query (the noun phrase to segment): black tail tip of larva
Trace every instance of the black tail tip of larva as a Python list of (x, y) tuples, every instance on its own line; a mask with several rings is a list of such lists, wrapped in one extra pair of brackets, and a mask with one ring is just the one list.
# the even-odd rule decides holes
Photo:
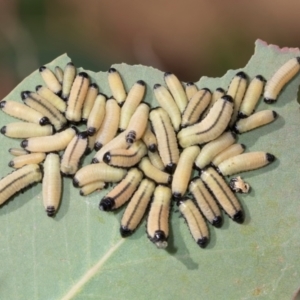
[(160, 86), (161, 88), (161, 84), (156, 84), (152, 87), (155, 89), (159, 88)]
[(9, 167), (14, 167), (14, 162), (12, 161), (11, 160), (8, 164)]
[(263, 82), (267, 81), (266, 80), (262, 75), (257, 75), (255, 78)]
[(77, 178), (76, 180), (75, 176), (72, 181), (74, 187), (77, 187), (75, 188), (79, 187), (79, 182)]
[(275, 157), (273, 154), (267, 153), (266, 154), (266, 158), (269, 163), (274, 162), (276, 158)]
[(55, 210), (54, 206), (49, 206), (46, 208), (46, 212), (49, 217), (53, 217), (55, 214)]
[(300, 65), (300, 57), (299, 56), (295, 58), (297, 59), (297, 60)]
[(152, 239), (153, 242), (163, 242), (167, 240), (167, 238), (165, 234), (162, 230), (156, 230)]
[(5, 135), (6, 133), (6, 126), (3, 126), (0, 131), (1, 133)]
[(208, 88), (204, 88), (201, 90), (211, 93), (211, 90)]
[(114, 73), (118, 71), (116, 69), (111, 67), (108, 71), (110, 73)]
[(87, 73), (85, 72), (81, 72), (77, 74), (79, 75), (78, 76), (85, 78), (88, 78), (89, 77)]
[(264, 100), (264, 102), (268, 104), (272, 104), (276, 102), (276, 99), (270, 98), (265, 97)]
[(37, 85), (35, 89), (37, 93), (42, 87), (42, 85)]
[(244, 221), (244, 215), (243, 211), (239, 211), (235, 214), (234, 214), (232, 219), (236, 222), (240, 224), (242, 224)]
[(0, 108), (3, 109), (5, 107), (6, 103), (6, 101), (1, 101), (0, 104)]
[(20, 143), (20, 145), (22, 148), (26, 148), (28, 145), (28, 140), (26, 139), (24, 140)]
[(194, 86), (194, 83), (192, 82), (188, 82), (187, 81), (186, 86)]
[(113, 198), (107, 197), (109, 198), (104, 198), (100, 201), (99, 205), (99, 209), (103, 211), (111, 211), (113, 208), (115, 204), (115, 202)]
[(225, 95), (221, 97), (223, 98), (222, 99), (229, 102), (233, 103), (233, 98), (229, 95)]
[(22, 91), (21, 94), (21, 99), (24, 100), (28, 98), (30, 96), (31, 92), (29, 91)]
[(95, 83), (91, 83), (89, 86), (89, 87), (94, 89), (98, 89), (98, 85)]
[(99, 163), (99, 160), (97, 158), (93, 158), (91, 162), (93, 164)]
[(94, 148), (97, 152), (98, 151), (103, 147), (103, 144), (99, 142), (96, 142)]
[(243, 79), (247, 79), (247, 77), (246, 73), (245, 73), (242, 71), (239, 72), (235, 75)]
[(177, 164), (175, 163), (170, 163), (165, 166), (165, 171), (170, 174), (173, 174), (177, 166)]
[(249, 117), (247, 115), (240, 111), (238, 114), (238, 118), (243, 119)]
[(43, 117), (39, 120), (39, 124), (42, 126), (50, 124), (50, 121), (48, 117)]
[(111, 156), (110, 152), (106, 152), (103, 157), (103, 161), (108, 164), (111, 160)]
[(125, 238), (131, 235), (133, 231), (131, 230), (126, 226), (121, 226), (120, 229), (120, 233), (123, 238)]
[(182, 194), (179, 192), (174, 192), (173, 194), (173, 198), (177, 201), (177, 205), (180, 205), (181, 201), (179, 200), (182, 198)]
[(148, 146), (148, 150), (153, 153), (157, 151), (157, 145), (155, 144), (151, 144)]
[(93, 136), (96, 132), (96, 128), (94, 127), (90, 127), (87, 129), (87, 133), (89, 136)]
[(225, 90), (222, 88), (220, 87), (215, 90), (222, 93), (225, 93)]
[(276, 111), (272, 111), (273, 115), (273, 117), (275, 120), (278, 116), (278, 113)]
[(46, 68), (46, 66), (42, 66), (39, 68), (39, 72), (43, 72)]
[(145, 84), (146, 86), (145, 81), (141, 80), (138, 80), (137, 83), (138, 84), (142, 86), (145, 86)]
[(223, 222), (223, 218), (220, 216), (216, 216), (212, 221), (212, 225), (217, 228), (220, 228), (222, 226)]
[(83, 131), (79, 133), (78, 134), (78, 138), (81, 139), (87, 139), (88, 137), (89, 136), (87, 131)]
[(197, 240), (197, 244), (202, 248), (205, 248), (207, 245), (209, 241), (210, 240), (206, 237), (203, 237)]

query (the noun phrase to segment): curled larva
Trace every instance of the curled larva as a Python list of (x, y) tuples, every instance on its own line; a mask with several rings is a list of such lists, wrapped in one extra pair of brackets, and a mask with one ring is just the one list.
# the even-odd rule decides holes
[(143, 175), (141, 171), (136, 168), (131, 168), (128, 172), (125, 178), (117, 185), (100, 201), (99, 205), (99, 209), (105, 211), (109, 211), (114, 210), (120, 207), (128, 201), (135, 191), (140, 183), (142, 179)]
[(158, 185), (155, 189), (154, 193), (153, 198), (147, 220), (147, 234), (151, 242), (153, 242), (160, 249), (164, 249), (168, 246), (168, 242), (167, 242), (169, 234), (169, 218), (171, 202), (172, 195), (169, 187)]
[(267, 81), (264, 92), (264, 100), (265, 102), (270, 104), (276, 102), (278, 96), (285, 84), (286, 84), (299, 72), (300, 68), (300, 57), (296, 57), (289, 60), (278, 69), (273, 75), (270, 80)]
[(186, 221), (192, 236), (196, 242), (201, 248), (205, 248), (207, 245), (209, 241), (209, 234), (208, 227), (205, 220), (201, 214), (197, 207), (192, 200), (188, 198), (183, 198), (185, 199), (180, 199), (177, 203), (180, 212)]
[(38, 164), (45, 160), (46, 154), (44, 153), (29, 153), (31, 154), (20, 155), (22, 156), (17, 156), (8, 163), (8, 166), (17, 169), (23, 167), (24, 165), (33, 164)]
[(125, 88), (121, 77), (118, 71), (114, 68), (110, 68), (108, 72), (108, 82), (113, 96), (120, 105), (122, 105), (123, 104), (125, 100), (127, 95), (126, 94)]
[(54, 73), (48, 68), (45, 66), (41, 66), (39, 69), (39, 71), (44, 81), (48, 88), (56, 94), (60, 94), (61, 92), (62, 87)]
[(76, 76), (76, 69), (73, 63), (71, 62), (69, 62), (65, 67), (64, 72), (62, 88), (62, 99), (67, 100), (70, 94), (71, 88), (73, 84), (73, 82)]
[(263, 167), (267, 165), (275, 160), (275, 156), (269, 153), (263, 152), (259, 151), (261, 152), (250, 152), (241, 154), (230, 158), (224, 161), (218, 165), (218, 171), (224, 175), (224, 176), (228, 176), (243, 172), (252, 170), (257, 169)]
[(82, 113), (81, 118), (83, 122), (85, 122), (87, 121), (94, 106), (95, 101), (99, 92), (99, 89), (97, 84), (95, 83), (91, 83), (89, 86), (83, 105), (82, 109)]

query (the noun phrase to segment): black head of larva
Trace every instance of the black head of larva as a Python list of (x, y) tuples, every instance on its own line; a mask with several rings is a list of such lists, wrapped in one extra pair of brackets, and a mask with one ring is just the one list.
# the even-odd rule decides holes
[(186, 86), (194, 86), (194, 83), (192, 82), (188, 82), (187, 81)]
[(1, 101), (0, 104), (0, 108), (3, 109), (5, 107), (6, 103), (6, 101)]
[(129, 144), (133, 144), (135, 142), (136, 138), (136, 132), (132, 130), (131, 132), (130, 130), (126, 136), (126, 142)]
[(97, 152), (98, 151), (103, 147), (103, 144), (99, 142), (96, 142), (94, 146), (94, 148)]
[(48, 206), (46, 209), (47, 214), (49, 217), (53, 217), (55, 214), (55, 210), (54, 206)]
[(76, 180), (75, 176), (72, 181), (74, 187), (79, 187), (79, 182), (77, 178)]
[(152, 144), (148, 146), (148, 150), (153, 153), (157, 151), (157, 145), (156, 144)]
[(222, 226), (223, 222), (223, 218), (221, 216), (217, 216), (213, 219), (212, 224), (213, 226), (217, 228), (220, 228)]
[(93, 158), (91, 162), (93, 164), (99, 163), (99, 160), (97, 158)]
[(67, 66), (74, 66), (73, 62), (69, 61), (71, 62), (67, 63)]
[(274, 162), (276, 158), (275, 157), (273, 154), (267, 153), (266, 154), (266, 158), (268, 162)]
[(98, 85), (96, 83), (92, 83), (88, 86), (91, 88), (98, 89)]
[(106, 163), (109, 163), (111, 160), (111, 156), (110, 152), (106, 152), (103, 157), (103, 161)]
[(8, 164), (9, 167), (14, 167), (14, 162), (12, 161), (11, 160)]
[(222, 96), (223, 101), (224, 100), (232, 103), (233, 102), (233, 98), (229, 95), (226, 95)]
[(94, 127), (90, 127), (87, 129), (87, 133), (89, 136), (93, 136), (96, 132), (96, 128)]
[(167, 240), (166, 236), (164, 232), (160, 230), (156, 230), (154, 234), (154, 237), (152, 239), (153, 242), (162, 242)]
[(40, 89), (41, 87), (42, 89), (42, 85), (37, 85), (35, 89), (37, 93)]
[(114, 73), (118, 71), (114, 68), (111, 68), (107, 71), (110, 73)]
[(243, 79), (247, 79), (247, 75), (242, 71), (240, 72), (239, 72), (235, 75)]
[(46, 68), (46, 66), (42, 66), (39, 68), (39, 72), (43, 72)]
[(48, 117), (43, 117), (39, 120), (39, 124), (42, 126), (50, 124), (50, 121)]
[(236, 134), (239, 134), (239, 130), (238, 129), (237, 124), (234, 124), (232, 128), (231, 127), (232, 131), (233, 132)]
[(145, 86), (146, 85), (144, 81), (142, 80), (138, 80), (136, 83), (142, 86)]
[(0, 131), (1, 133), (5, 135), (6, 133), (6, 126), (3, 126)]
[(240, 119), (246, 118), (249, 117), (242, 112), (239, 112), (238, 115), (239, 120)]
[(225, 93), (225, 90), (222, 88), (220, 87), (215, 90), (222, 93)]
[(277, 99), (269, 98), (264, 98), (264, 102), (268, 104), (272, 104), (275, 103)]
[(204, 238), (201, 238), (197, 240), (197, 244), (202, 248), (205, 248), (207, 246), (209, 239), (206, 237), (202, 237)]
[(202, 88), (202, 90), (207, 92), (211, 93), (211, 90), (207, 88)]
[(273, 117), (275, 120), (278, 116), (278, 113), (276, 111), (272, 111), (273, 115)]
[(244, 221), (244, 215), (243, 211), (239, 211), (233, 215), (232, 219), (236, 222), (240, 224), (242, 224)]
[(83, 139), (87, 139), (88, 138), (88, 134), (87, 131), (83, 131), (79, 133), (78, 134), (78, 138)]
[(21, 99), (24, 100), (28, 98), (30, 96), (31, 92), (29, 91), (25, 91), (21, 92)]
[(28, 145), (28, 140), (26, 139), (24, 140), (20, 143), (20, 145), (22, 148), (26, 148)]
[(89, 77), (87, 73), (85, 72), (81, 72), (77, 74), (79, 75), (78, 76), (85, 78), (88, 78)]
[(162, 87), (161, 86), (161, 84), (156, 84), (152, 87), (155, 89)]
[(120, 229), (120, 233), (123, 238), (127, 237), (131, 235), (133, 231), (129, 229), (127, 229), (129, 228), (125, 226), (121, 226)]
[(182, 198), (182, 194), (178, 192), (174, 192), (173, 194), (173, 198), (177, 201), (177, 205), (180, 205), (182, 201), (179, 200)]
[(256, 76), (255, 77), (255, 78), (263, 82), (267, 81), (266, 80), (262, 75), (258, 75)]
[(171, 72), (165, 72), (164, 75), (164, 77), (166, 77), (174, 74)]
[(170, 174), (173, 174), (177, 166), (177, 164), (175, 163), (170, 163), (165, 166), (165, 171)]
[(111, 208), (113, 208), (115, 204), (115, 200), (113, 198), (107, 197), (108, 198), (104, 198), (100, 201), (99, 205), (99, 209), (103, 211), (109, 211), (113, 209)]

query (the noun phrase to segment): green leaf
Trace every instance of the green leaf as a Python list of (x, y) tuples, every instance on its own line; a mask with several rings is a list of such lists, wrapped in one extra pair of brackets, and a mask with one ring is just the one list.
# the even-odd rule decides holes
[[(98, 204), (101, 197), (106, 191), (83, 198), (72, 185), (70, 179), (65, 178), (63, 200), (59, 211), (54, 219), (47, 217), (42, 204), (41, 184), (35, 186), (2, 206), (0, 210), (0, 255), (1, 299), (61, 299), (69, 293), (73, 293), (76, 299), (290, 299), (299, 285), (300, 266), (298, 262), (300, 242), (298, 234), (300, 222), (299, 180), (297, 176), (300, 162), (299, 150), (300, 142), (298, 135), (300, 124), (299, 106), (296, 100), (300, 74), (285, 87), (276, 104), (271, 106), (261, 103), (259, 109), (270, 107), (278, 112), (279, 118), (272, 124), (241, 135), (238, 140), (246, 145), (248, 151), (258, 150), (271, 152), (278, 158), (276, 162), (260, 170), (244, 173), (243, 177), (252, 187), (251, 194), (239, 196), (246, 213), (246, 221), (242, 226), (226, 218), (222, 229), (210, 228), (211, 240), (206, 250), (200, 249), (192, 238), (186, 225), (173, 208), (171, 219), (171, 235), (168, 250), (159, 250), (147, 239), (144, 222), (133, 236), (124, 240), (119, 237), (119, 222), (123, 210), (111, 214), (99, 211)], [(299, 55), (299, 49), (282, 49), (257, 41), (254, 55), (243, 70), (251, 77), (260, 74), (268, 79), (287, 59)], [(122, 75), (128, 90), (136, 80), (143, 79), (148, 85), (146, 101), (156, 106), (151, 87), (156, 83), (164, 84), (162, 72), (149, 67), (121, 65), (115, 65)], [(19, 84), (5, 99), (20, 101), (20, 92), (24, 90), (34, 90), (35, 86), (43, 83), (37, 70)], [(197, 84), (199, 88), (206, 87), (213, 89), (220, 87), (226, 88), (237, 70), (230, 70), (221, 78), (201, 78)], [(18, 146), (19, 141), (0, 136), (1, 146), (0, 168), (3, 176), (11, 171), (7, 165), (9, 159), (8, 148)], [(99, 85), (102, 92), (110, 95), (106, 72), (87, 72)], [(52, 69), (57, 65), (63, 67), (70, 59), (65, 54), (47, 65)], [(1, 126), (13, 121), (11, 117), (1, 114)], [(85, 164), (90, 162), (93, 154), (85, 158)]]

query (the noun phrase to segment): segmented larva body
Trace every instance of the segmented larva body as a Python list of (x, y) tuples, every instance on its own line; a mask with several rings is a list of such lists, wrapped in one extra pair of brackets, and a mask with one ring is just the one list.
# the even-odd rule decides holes
[(200, 169), (202, 169), (208, 165), (218, 153), (219, 153), (230, 146), (230, 145), (234, 143), (237, 135), (229, 131), (224, 133), (216, 139), (208, 143), (202, 148), (200, 153), (197, 157), (195, 161), (195, 165)]
[(147, 221), (147, 233), (150, 240), (152, 242), (160, 249), (165, 249), (168, 244), (167, 240), (169, 235), (169, 218), (171, 202), (172, 195), (169, 187), (158, 185), (155, 189)]
[(100, 201), (99, 205), (99, 209), (105, 211), (109, 211), (114, 210), (120, 207), (126, 203), (130, 198), (133, 194), (142, 180), (143, 176), (142, 172), (136, 168), (131, 168), (128, 172), (125, 178), (117, 185)]
[(86, 196), (96, 191), (97, 190), (101, 190), (105, 188), (107, 188), (107, 183), (104, 182), (104, 181), (98, 180), (100, 181), (95, 181), (85, 185), (81, 187), (80, 192), (79, 192), (81, 196)]
[(207, 225), (205, 220), (202, 216), (200, 212), (197, 207), (191, 199), (187, 198), (178, 201), (177, 205), (189, 228), (192, 236), (196, 242), (201, 248), (205, 248), (207, 246), (209, 239), (209, 233)]
[(214, 169), (210, 167), (202, 172), (200, 177), (210, 190), (213, 195), (218, 202), (224, 210), (235, 222), (240, 223), (244, 223), (244, 214), (241, 206), (238, 200), (229, 187), (224, 179)]
[(135, 193), (133, 195), (125, 210), (121, 220), (120, 233), (122, 237), (126, 237), (132, 234), (137, 227), (140, 223), (145, 213), (155, 189), (155, 185), (154, 182), (148, 179), (143, 179)]
[(129, 145), (134, 143), (137, 140), (141, 139), (146, 129), (148, 124), (148, 120), (149, 112), (150, 108), (148, 104), (142, 103), (137, 107), (137, 108), (133, 115), (132, 116), (128, 125), (125, 132), (126, 132), (126, 141)]
[(88, 145), (88, 137), (87, 132), (81, 132), (76, 135), (75, 135), (66, 148), (62, 157), (61, 164), (60, 168), (62, 173), (66, 175), (71, 175), (75, 174), (78, 169), (80, 162), (81, 159), (85, 153)]
[(165, 169), (164, 165), (158, 152), (156, 151), (154, 152), (148, 151), (148, 157), (152, 165), (158, 169), (162, 171)]
[(99, 92), (99, 89), (97, 84), (95, 83), (91, 83), (89, 86), (83, 105), (82, 109), (82, 113), (81, 117), (82, 121), (86, 122), (87, 121), (94, 106), (95, 101)]
[(60, 94), (61, 92), (62, 87), (55, 75), (50, 69), (44, 66), (41, 66), (39, 69), (41, 76), (48, 88), (52, 91), (57, 94)]
[(258, 75), (252, 79), (247, 89), (243, 100), (241, 104), (238, 116), (241, 118), (244, 118), (249, 116), (253, 113), (260, 98), (264, 87), (265, 81), (264, 77), (260, 75)]
[(300, 57), (296, 57), (289, 60), (278, 69), (273, 75), (270, 80), (267, 81), (264, 92), (264, 100), (265, 102), (270, 104), (276, 102), (278, 96), (284, 86), (299, 72), (300, 68)]
[(192, 82), (187, 82), (185, 86), (185, 90), (188, 101), (195, 95), (193, 94), (196, 94), (198, 90), (197, 86)]
[(39, 126), (41, 125), (35, 123), (19, 122), (13, 122), (15, 123), (10, 123), (6, 125), (1, 128), (0, 132), (4, 135), (11, 138), (26, 138), (44, 136), (48, 136), (52, 134), (53, 132), (53, 128), (51, 125)]
[(51, 217), (55, 215), (60, 203), (62, 195), (62, 180), (60, 170), (60, 159), (58, 154), (54, 153), (49, 153), (46, 158), (44, 165), (44, 169), (43, 184), (42, 188), (43, 192), (43, 202), (45, 210), (48, 216)]
[(120, 115), (119, 130), (123, 131), (127, 128), (129, 123), (132, 116), (143, 99), (145, 94), (146, 89), (146, 85), (144, 81), (143, 80), (139, 80), (133, 85), (128, 94), (124, 103), (122, 106)]
[(170, 119), (167, 113), (161, 108), (155, 108), (150, 113), (150, 120), (156, 136), (158, 143), (158, 150), (163, 162), (165, 166), (166, 172), (173, 173), (177, 165), (179, 158), (179, 151), (176, 138), (175, 132)]
[(46, 154), (44, 153), (29, 153), (31, 154), (20, 155), (22, 156), (17, 156), (8, 163), (8, 166), (13, 168), (17, 169), (29, 164), (38, 164), (44, 161)]
[(202, 144), (213, 140), (218, 137), (224, 132), (228, 125), (233, 111), (233, 106), (232, 99), (229, 95), (225, 95), (216, 102), (210, 110), (206, 117), (202, 121), (197, 124), (183, 128), (177, 135), (179, 143), (183, 148), (196, 144)]
[(77, 122), (81, 121), (82, 111), (83, 105), (86, 97), (90, 82), (88, 74), (85, 72), (81, 72), (76, 76), (71, 88), (70, 93), (67, 104), (66, 117), (69, 121), (73, 122)]
[(0, 181), (0, 205), (2, 204), (19, 191), (32, 184), (41, 181), (42, 177), (42, 173), (38, 164), (30, 164), (16, 170), (4, 177)]
[(157, 150), (157, 140), (154, 134), (151, 129), (150, 123), (148, 121), (147, 127), (142, 137), (143, 142), (145, 143), (147, 147), (150, 152), (156, 152)]
[(241, 119), (235, 124), (234, 129), (237, 133), (243, 133), (252, 130), (270, 123), (274, 121), (277, 117), (278, 116), (276, 112), (272, 110), (264, 110), (257, 112), (250, 116), (244, 119)]
[(0, 107), (2, 111), (9, 115), (18, 119), (26, 121), (31, 123), (35, 123), (40, 125), (43, 126), (51, 123), (50, 122), (49, 119), (41, 113), (40, 112), (33, 109), (24, 104), (18, 102), (5, 100), (0, 102)]
[(72, 139), (75, 136), (76, 132), (75, 128), (71, 127), (63, 131), (50, 136), (36, 137), (29, 138), (22, 141), (21, 143), (21, 147), (28, 151), (33, 152), (52, 152), (64, 150)]
[(187, 103), (188, 102), (186, 94), (181, 83), (177, 77), (172, 73), (168, 72), (167, 72), (164, 74), (164, 78), (165, 82), (171, 93), (181, 113), (185, 110)]
[(212, 94), (211, 100), (205, 111), (201, 117), (202, 120), (207, 115), (211, 108), (219, 98), (223, 97), (226, 93), (224, 89), (219, 87), (219, 88), (216, 89)]
[(181, 121), (181, 113), (175, 101), (167, 88), (159, 84), (155, 84), (154, 87), (154, 95), (156, 99), (159, 104), (168, 114), (170, 118), (175, 131), (178, 131), (180, 127)]
[(121, 77), (118, 71), (114, 68), (110, 68), (108, 72), (108, 81), (113, 97), (115, 98), (119, 105), (121, 105), (123, 104), (125, 100), (127, 95), (126, 94), (125, 88)]
[(224, 175), (224, 176), (228, 176), (243, 172), (252, 170), (257, 169), (263, 167), (267, 165), (275, 160), (275, 156), (269, 153), (268, 153), (260, 151), (258, 152), (250, 152), (241, 154), (230, 158), (224, 161), (218, 165), (218, 171)]
[(198, 206), (205, 217), (212, 225), (218, 228), (222, 226), (223, 220), (221, 212), (218, 205), (212, 195), (208, 190), (202, 180), (198, 177), (196, 177), (190, 182), (189, 186), (189, 190), (195, 199)]
[(181, 127), (186, 127), (194, 124), (198, 122), (202, 113), (203, 113), (211, 101), (211, 93), (209, 89), (205, 88), (200, 90), (190, 99), (186, 108), (183, 113), (181, 123)]
[(62, 98), (66, 101), (69, 97), (72, 85), (77, 73), (76, 69), (73, 63), (71, 62), (70, 62), (65, 66), (64, 73), (62, 88)]
[(186, 191), (192, 174), (192, 170), (194, 162), (196, 158), (199, 154), (201, 149), (197, 146), (191, 146), (189, 147), (184, 149), (180, 156), (179, 161), (173, 176), (172, 185), (172, 193), (174, 198), (179, 199), (183, 197)]
[(55, 75), (60, 84), (62, 85), (64, 72), (63, 71), (59, 66), (56, 66), (55, 69)]
[(240, 154), (244, 152), (245, 148), (245, 145), (241, 144), (234, 144), (225, 149), (215, 156), (216, 157), (212, 160), (212, 164), (217, 167), (220, 163), (229, 158)]
[(39, 95), (50, 103), (55, 107), (61, 112), (65, 112), (66, 108), (66, 102), (59, 97), (59, 96), (52, 92), (49, 88), (42, 86), (37, 86), (36, 89), (36, 91), (38, 94)]

